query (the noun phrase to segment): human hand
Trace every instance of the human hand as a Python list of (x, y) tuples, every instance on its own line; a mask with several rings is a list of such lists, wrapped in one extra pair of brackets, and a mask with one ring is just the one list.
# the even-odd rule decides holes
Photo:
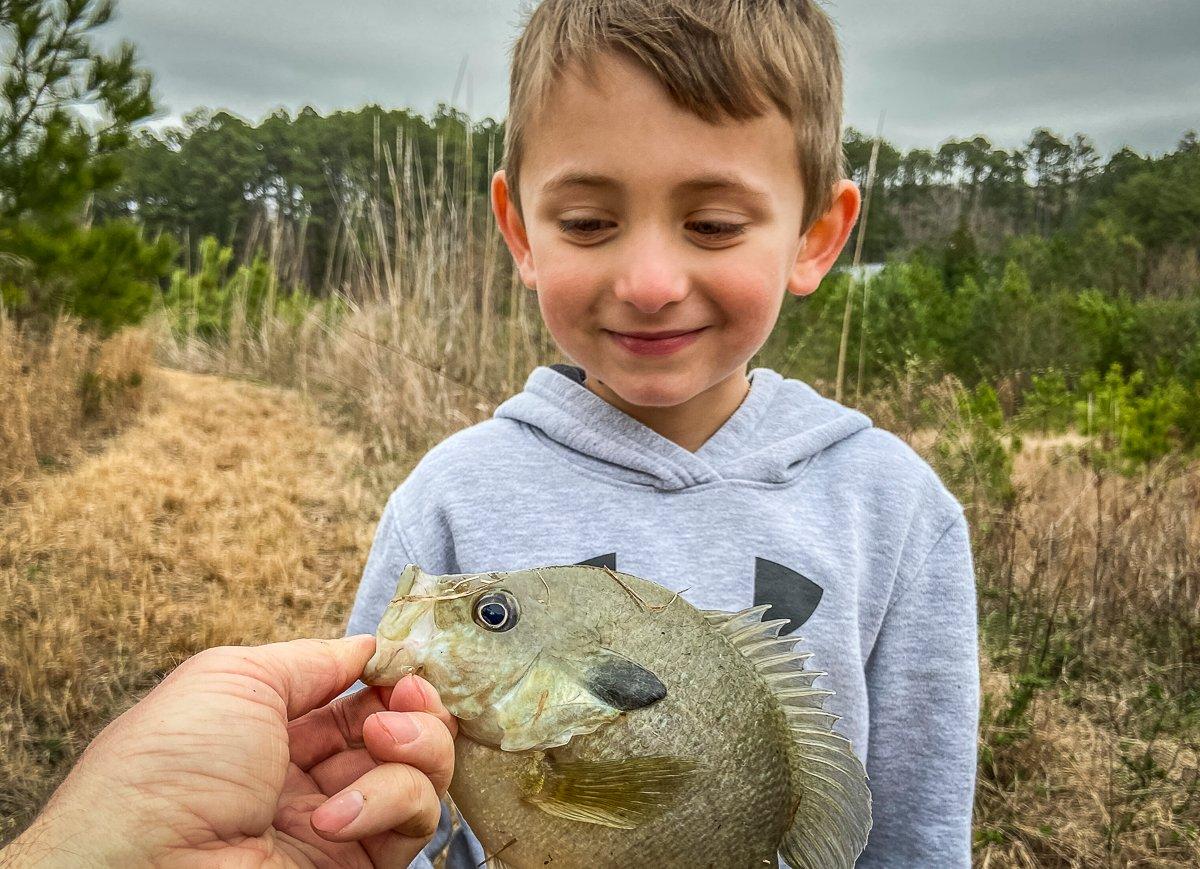
[(374, 638), (362, 636), (332, 641), (304, 640), (254, 647), (227, 647), (207, 650), (184, 662), (146, 697), (102, 731), (29, 829), (0, 855), (0, 865), (92, 865), (340, 867), (407, 866), (437, 829), (440, 803), (453, 773), (455, 721), (427, 682), (411, 675), (392, 689), (369, 689), (329, 702), (354, 682), (374, 651)]

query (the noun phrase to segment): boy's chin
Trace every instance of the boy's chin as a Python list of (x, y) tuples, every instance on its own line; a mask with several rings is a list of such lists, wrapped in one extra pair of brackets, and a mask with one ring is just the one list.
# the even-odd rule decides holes
[(685, 404), (707, 390), (707, 384), (693, 374), (683, 373), (634, 373), (618, 372), (606, 378), (603, 372), (597, 375), (588, 371), (588, 387), (611, 403), (650, 408), (666, 408)]

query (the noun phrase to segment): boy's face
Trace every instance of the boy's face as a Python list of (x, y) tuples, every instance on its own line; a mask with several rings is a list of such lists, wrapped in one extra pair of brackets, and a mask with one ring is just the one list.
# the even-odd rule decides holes
[[(512, 205), (504, 172), (497, 172), (492, 185), (493, 209), (525, 284), (536, 290), (543, 319), (561, 351), (628, 405), (663, 408), (682, 404), (708, 391), (713, 398), (736, 382), (743, 392), (747, 362), (765, 342), (776, 321), (785, 292), (811, 294), (841, 251), (858, 211), (858, 191), (850, 181), (839, 182), (832, 207), (803, 237), (800, 232), (804, 197), (790, 124), (777, 110), (748, 121), (710, 124), (675, 105), (660, 84), (637, 64), (615, 53), (599, 58), (589, 80), (576, 69), (556, 84), (544, 112), (529, 125), (520, 182), (523, 222)], [(639, 340), (636, 336), (663, 334), (688, 333), (673, 340)]]

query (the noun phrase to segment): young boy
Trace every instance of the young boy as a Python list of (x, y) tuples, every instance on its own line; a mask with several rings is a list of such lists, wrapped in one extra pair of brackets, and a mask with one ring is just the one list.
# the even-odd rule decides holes
[(960, 507), (927, 465), (900, 440), (800, 382), (746, 364), (771, 333), (786, 293), (811, 294), (834, 263), (858, 215), (860, 192), (842, 175), (841, 70), (836, 36), (823, 10), (807, 0), (546, 0), (533, 13), (514, 49), (504, 169), (492, 181), (493, 211), (525, 285), (536, 293), (545, 324), (571, 364), (538, 368), (491, 419), (451, 436), (428, 453), (387, 503), (350, 619), (349, 633), (374, 632), (403, 567), (411, 562), (432, 573), (461, 573), (587, 562), (615, 567), (679, 590), (697, 607), (733, 610), (770, 602), (770, 617), (788, 617), (832, 695), (827, 702), (868, 771), (875, 823), (859, 866), (969, 866), (978, 708), (975, 590), (967, 527)]

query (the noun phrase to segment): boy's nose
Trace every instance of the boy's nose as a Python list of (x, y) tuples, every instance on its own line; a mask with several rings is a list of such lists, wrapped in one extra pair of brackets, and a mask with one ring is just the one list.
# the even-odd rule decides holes
[(614, 294), (619, 300), (632, 304), (642, 313), (653, 314), (671, 302), (680, 301), (688, 295), (688, 279), (685, 270), (673, 254), (664, 244), (637, 245), (637, 250), (627, 259), (614, 284)]

